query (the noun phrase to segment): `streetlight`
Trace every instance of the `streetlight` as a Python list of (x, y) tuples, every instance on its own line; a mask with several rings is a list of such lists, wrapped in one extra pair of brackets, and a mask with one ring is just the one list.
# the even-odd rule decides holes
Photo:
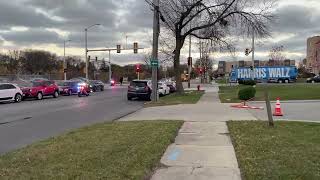
[(88, 68), (89, 64), (87, 55), (88, 51), (87, 44), (87, 35), (88, 29), (93, 28), (91, 27), (102, 25), (100, 24), (94, 24), (90, 26), (89, 25), (86, 29), (85, 27), (85, 53), (86, 67), (86, 78), (89, 79), (89, 74), (88, 70), (89, 72)]
[(66, 43), (72, 41), (70, 40), (64, 40), (64, 60), (63, 58), (64, 62), (64, 80), (68, 80), (67, 79), (66, 73), (67, 65), (65, 57), (65, 53)]

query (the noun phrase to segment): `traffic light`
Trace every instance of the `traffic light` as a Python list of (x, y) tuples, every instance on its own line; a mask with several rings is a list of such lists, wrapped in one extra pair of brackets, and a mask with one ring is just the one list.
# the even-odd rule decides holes
[(203, 69), (201, 68), (199, 70), (201, 75), (203, 73)]
[(140, 64), (137, 64), (136, 67), (136, 72), (139, 73), (141, 72), (141, 69)]
[(134, 54), (137, 54), (138, 52), (138, 43), (136, 42), (135, 41), (133, 46), (134, 52)]
[(249, 54), (249, 49), (247, 47), (245, 50), (245, 55), (248, 56)]
[(121, 45), (117, 45), (117, 53), (121, 53)]
[(192, 66), (192, 57), (188, 57), (188, 66)]

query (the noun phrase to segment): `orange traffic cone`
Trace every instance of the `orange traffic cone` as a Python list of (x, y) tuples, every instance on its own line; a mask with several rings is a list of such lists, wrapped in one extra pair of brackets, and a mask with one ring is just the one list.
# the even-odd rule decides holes
[(283, 116), (282, 110), (281, 109), (280, 98), (277, 98), (277, 100), (275, 108), (275, 112), (272, 114), (275, 116)]

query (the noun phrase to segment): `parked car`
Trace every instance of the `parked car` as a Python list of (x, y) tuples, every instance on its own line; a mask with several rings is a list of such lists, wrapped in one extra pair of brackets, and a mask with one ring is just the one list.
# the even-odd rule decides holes
[(176, 87), (172, 84), (167, 84), (167, 85), (170, 89), (170, 93), (172, 93), (176, 92)]
[(70, 79), (72, 81), (80, 81), (85, 82), (89, 84), (89, 82), (90, 80), (86, 78), (82, 77), (79, 77)]
[(150, 99), (151, 101), (151, 91), (152, 93), (151, 84), (151, 80), (133, 80), (128, 87), (127, 98), (128, 100), (132, 100), (134, 98), (144, 99), (149, 101)]
[(159, 96), (164, 96), (170, 94), (170, 89), (167, 85), (166, 83), (162, 82), (158, 82), (158, 88)]
[[(70, 96), (74, 94), (78, 93), (78, 88), (80, 83), (83, 83), (80, 81), (58, 81), (57, 84), (59, 88), (59, 93), (62, 95), (68, 95)], [(89, 89), (86, 91), (90, 91)]]
[(319, 83), (320, 81), (320, 76), (314, 76), (316, 77), (308, 78), (306, 82), (309, 83)]
[(13, 101), (18, 103), (22, 101), (23, 95), (22, 91), (16, 84), (8, 83), (1, 83), (0, 86), (0, 101)]
[(55, 83), (54, 81), (46, 80), (41, 80), (39, 81), (34, 81), (30, 82), (33, 83), (28, 87), (23, 87), (21, 88), (23, 93), (23, 98), (36, 98), (39, 100), (43, 99), (44, 96), (53, 96), (54, 98), (58, 98), (59, 94), (59, 88)]
[(93, 92), (100, 91), (104, 91), (104, 83), (102, 81), (98, 80), (90, 80), (89, 82), (90, 88)]

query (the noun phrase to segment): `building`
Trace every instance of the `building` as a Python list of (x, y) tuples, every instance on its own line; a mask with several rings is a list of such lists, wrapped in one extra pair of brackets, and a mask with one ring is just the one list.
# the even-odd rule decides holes
[[(218, 66), (218, 74), (222, 75), (227, 74), (229, 74), (232, 70), (233, 68), (244, 67), (248, 67), (252, 66), (252, 61), (247, 61), (242, 60), (238, 61), (219, 61)], [(286, 60), (278, 61), (270, 60), (264, 61), (256, 60), (255, 59), (254, 64), (255, 67), (260, 66), (295, 66), (295, 60)]]
[(320, 36), (313, 36), (315, 37), (308, 38), (307, 41), (307, 59), (306, 66), (309, 71), (315, 74), (319, 74), (320, 72)]

